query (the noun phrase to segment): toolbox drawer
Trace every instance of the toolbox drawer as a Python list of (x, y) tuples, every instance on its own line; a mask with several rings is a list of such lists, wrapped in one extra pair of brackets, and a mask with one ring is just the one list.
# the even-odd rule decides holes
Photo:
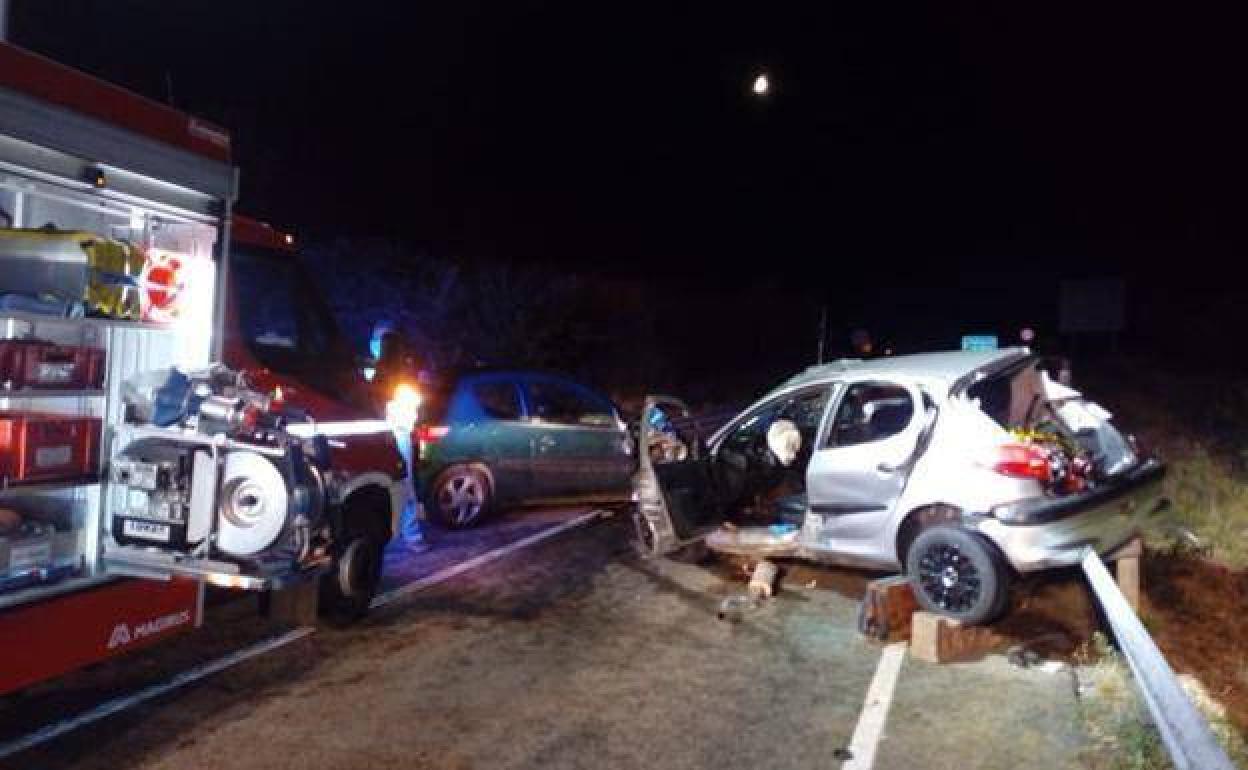
[(97, 477), (98, 473), (101, 419), (93, 417), (78, 417), (18, 411), (0, 411), (0, 488), (11, 484), (74, 480)]
[(75, 390), (98, 389), (103, 386), (105, 369), (103, 349), (73, 345), (61, 345), (33, 340), (0, 340), (0, 388), (15, 389), (31, 388), (42, 389), (71, 389)]

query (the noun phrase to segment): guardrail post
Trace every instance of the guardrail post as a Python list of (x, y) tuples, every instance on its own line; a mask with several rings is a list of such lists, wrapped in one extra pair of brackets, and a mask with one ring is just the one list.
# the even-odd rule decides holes
[(1119, 646), (1177, 770), (1234, 770), (1234, 766), (1214, 736), (1207, 722), (1185, 693), (1171, 668), (1097, 554), (1090, 548), (1085, 551), (1081, 565), (1090, 585), (1108, 620)]
[(1141, 538), (1137, 536), (1121, 548), (1105, 557), (1104, 562), (1113, 563), (1118, 585), (1129, 605), (1138, 613), (1140, 607), (1141, 587), (1141, 560), (1143, 556), (1143, 547)]

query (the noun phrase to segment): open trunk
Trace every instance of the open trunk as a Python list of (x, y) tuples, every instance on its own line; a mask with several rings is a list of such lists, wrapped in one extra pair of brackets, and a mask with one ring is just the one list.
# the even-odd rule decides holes
[(1009, 472), (1036, 478), (1049, 493), (1057, 495), (1080, 492), (1109, 481), (1135, 468), (1141, 462), (1132, 438), (1124, 436), (1112, 422), (1112, 414), (1073, 389), (1052, 379), (1035, 358), (1027, 358), (979, 380), (965, 388), (966, 396), (1009, 434), (1009, 443), (1004, 446), (1000, 465)]

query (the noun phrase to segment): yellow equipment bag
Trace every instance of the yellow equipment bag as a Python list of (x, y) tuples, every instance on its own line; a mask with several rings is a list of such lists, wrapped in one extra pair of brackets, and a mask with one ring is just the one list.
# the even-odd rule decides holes
[(82, 247), (87, 254), (90, 273), (85, 299), (89, 312), (126, 320), (140, 320), (142, 315), (140, 280), (144, 267), (145, 259), (139, 249), (121, 241), (98, 238), (82, 242)]
[(142, 250), (124, 242), (103, 237), (90, 232), (37, 229), (0, 229), (0, 295), (9, 293), (37, 297), (51, 295), (66, 300), (84, 302), (89, 313), (127, 320), (141, 320), (142, 315), (140, 282), (145, 260)]

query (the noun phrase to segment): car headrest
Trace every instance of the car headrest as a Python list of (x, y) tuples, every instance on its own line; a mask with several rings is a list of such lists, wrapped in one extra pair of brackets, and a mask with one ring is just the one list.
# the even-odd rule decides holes
[(876, 402), (869, 418), (869, 423), (874, 434), (879, 437), (891, 435), (901, 432), (908, 425), (913, 413), (909, 400), (899, 401)]

